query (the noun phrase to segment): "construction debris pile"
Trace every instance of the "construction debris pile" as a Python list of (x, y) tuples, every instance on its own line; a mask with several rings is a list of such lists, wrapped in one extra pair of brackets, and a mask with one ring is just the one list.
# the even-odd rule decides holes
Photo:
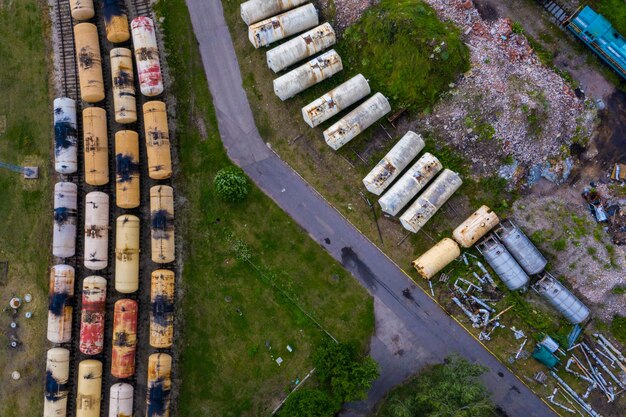
[[(616, 245), (626, 245), (626, 198), (619, 196), (620, 192), (615, 192), (621, 188), (617, 183), (610, 184), (596, 184), (592, 182), (590, 185), (583, 190), (582, 196), (588, 205), (588, 208), (591, 214), (597, 222), (605, 225), (609, 234)], [(622, 164), (615, 164), (611, 178), (614, 180), (622, 180), (619, 176), (619, 166)]]

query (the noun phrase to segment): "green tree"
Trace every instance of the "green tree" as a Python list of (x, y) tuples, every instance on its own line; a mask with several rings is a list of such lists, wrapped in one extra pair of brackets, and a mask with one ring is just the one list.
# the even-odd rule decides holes
[(325, 392), (320, 390), (303, 388), (291, 394), (278, 413), (278, 417), (332, 417), (339, 408), (339, 405)]
[(234, 167), (220, 169), (217, 173), (214, 180), (214, 186), (219, 197), (228, 202), (239, 202), (245, 199), (249, 192), (250, 186), (247, 178), (245, 174), (241, 169)]

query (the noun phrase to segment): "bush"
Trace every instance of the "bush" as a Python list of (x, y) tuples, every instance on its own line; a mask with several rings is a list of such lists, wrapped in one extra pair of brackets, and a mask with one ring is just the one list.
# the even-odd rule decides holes
[(280, 410), (277, 417), (332, 417), (336, 411), (340, 408), (340, 404), (335, 403), (331, 397), (325, 391), (303, 388), (291, 394)]
[(250, 186), (247, 178), (245, 174), (241, 169), (234, 167), (228, 167), (218, 171), (215, 177), (214, 182), (215, 189), (219, 197), (224, 200), (230, 202), (239, 202), (245, 199), (249, 192)]

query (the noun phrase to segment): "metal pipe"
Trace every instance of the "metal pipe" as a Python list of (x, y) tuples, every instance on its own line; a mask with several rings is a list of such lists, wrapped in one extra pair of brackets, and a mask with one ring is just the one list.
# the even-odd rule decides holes
[(622, 388), (626, 388), (622, 382), (615, 376), (595, 353), (583, 342), (582, 341), (582, 346), (586, 349), (591, 356), (602, 368), (611, 378), (615, 383)]
[(452, 300), (466, 315), (472, 322), (473, 324), (477, 324), (478, 322), (478, 317), (468, 310), (461, 302), (457, 297), (453, 297)]
[(579, 404), (586, 411), (593, 417), (603, 417), (599, 414), (588, 404), (568, 385), (553, 371), (550, 371), (550, 373), (559, 383)]
[(472, 295), (469, 296), (469, 297), (478, 304), (482, 306), (490, 312), (493, 313), (495, 313), (495, 309), (491, 307), (483, 301), (476, 297)]

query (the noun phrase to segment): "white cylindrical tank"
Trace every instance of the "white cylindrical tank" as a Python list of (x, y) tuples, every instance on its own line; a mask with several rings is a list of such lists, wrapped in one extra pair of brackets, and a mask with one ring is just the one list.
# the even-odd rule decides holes
[(404, 213), (400, 218), (400, 220), (404, 228), (414, 233), (420, 230), (455, 192), (462, 184), (462, 181), (458, 174), (446, 168), (433, 182)]
[(477, 248), (484, 257), (487, 262), (509, 290), (513, 291), (524, 288), (529, 283), (529, 277), (504, 246), (492, 234), (477, 244)]
[(547, 260), (543, 255), (523, 232), (509, 219), (503, 221), (499, 228), (496, 230), (496, 234), (512, 255), (526, 272), (530, 275), (538, 274), (544, 270), (547, 264)]
[(110, 390), (109, 417), (129, 417), (133, 415), (133, 398), (134, 390), (131, 384), (125, 383), (117, 383), (112, 385)]
[(318, 13), (312, 3), (305, 5), (254, 24), (249, 26), (249, 39), (255, 48), (262, 47), (317, 26), (319, 23)]
[(49, 302), (48, 313), (47, 336), (48, 340), (53, 343), (66, 343), (70, 341), (72, 336), (73, 301), (74, 293), (75, 271), (72, 266), (62, 264), (53, 266), (50, 271), (49, 284)]
[(115, 119), (117, 123), (124, 124), (137, 122), (137, 115), (136, 102), (132, 61), (132, 52), (126, 48), (115, 48), (110, 51), (113, 88), (113, 94), (115, 114)]
[(70, 98), (63, 97), (54, 99), (54, 119), (55, 141), (55, 171), (62, 174), (70, 174), (77, 172), (77, 152), (78, 141), (76, 101)]
[(370, 87), (368, 82), (362, 74), (358, 74), (352, 78), (302, 108), (303, 120), (310, 126), (314, 128), (344, 110), (371, 93)]
[(141, 93), (146, 96), (150, 97), (159, 95), (164, 91), (160, 63), (159, 54), (153, 20), (143, 15), (132, 20), (131, 27), (133, 43), (135, 50), (135, 56), (140, 86)]
[(421, 136), (409, 130), (371, 171), (363, 180), (364, 185), (368, 191), (376, 195), (380, 195), (419, 153), (424, 148), (425, 144)]
[(284, 101), (294, 96), (312, 86), (330, 77), (339, 72), (343, 69), (342, 60), (335, 50), (331, 50), (311, 60), (305, 64), (281, 76), (273, 81), (274, 91), (279, 98)]
[(60, 182), (55, 185), (54, 200), (54, 218), (53, 241), (53, 255), (60, 258), (65, 258), (75, 256), (76, 233), (77, 227), (77, 185), (70, 182)]
[(325, 23), (292, 39), (274, 48), (267, 52), (267, 63), (269, 68), (276, 72), (280, 71), (315, 54), (324, 50), (336, 43), (336, 38), (335, 31), (329, 23)]
[(462, 223), (453, 231), (453, 238), (462, 246), (466, 248), (470, 247), (492, 229), (496, 225), (499, 223), (499, 218), (490, 208), (485, 205), (483, 205)]
[(68, 381), (69, 379), (69, 358), (70, 354), (69, 350), (62, 348), (53, 348), (48, 350), (47, 355), (45, 388), (44, 393), (44, 406), (43, 417), (62, 417), (67, 415), (67, 402), (69, 391)]
[(95, 10), (93, 0), (70, 0), (70, 7), (71, 15), (74, 19), (79, 20), (89, 20), (95, 16)]
[(382, 117), (391, 111), (390, 104), (383, 94), (377, 93), (371, 97), (360, 105), (329, 128), (323, 132), (326, 143), (335, 150), (337, 150), (347, 143)]
[(85, 201), (85, 229), (84, 252), (84, 266), (92, 270), (100, 270), (106, 268), (108, 264), (108, 240), (109, 218), (109, 195), (103, 192), (94, 191), (87, 194)]
[(308, 2), (310, 0), (250, 0), (241, 4), (241, 16), (246, 25), (250, 25), (259, 21), (301, 5)]
[(444, 238), (434, 246), (411, 263), (411, 264), (423, 278), (429, 280), (449, 264), (455, 259), (460, 256), (460, 248), (452, 239)]

